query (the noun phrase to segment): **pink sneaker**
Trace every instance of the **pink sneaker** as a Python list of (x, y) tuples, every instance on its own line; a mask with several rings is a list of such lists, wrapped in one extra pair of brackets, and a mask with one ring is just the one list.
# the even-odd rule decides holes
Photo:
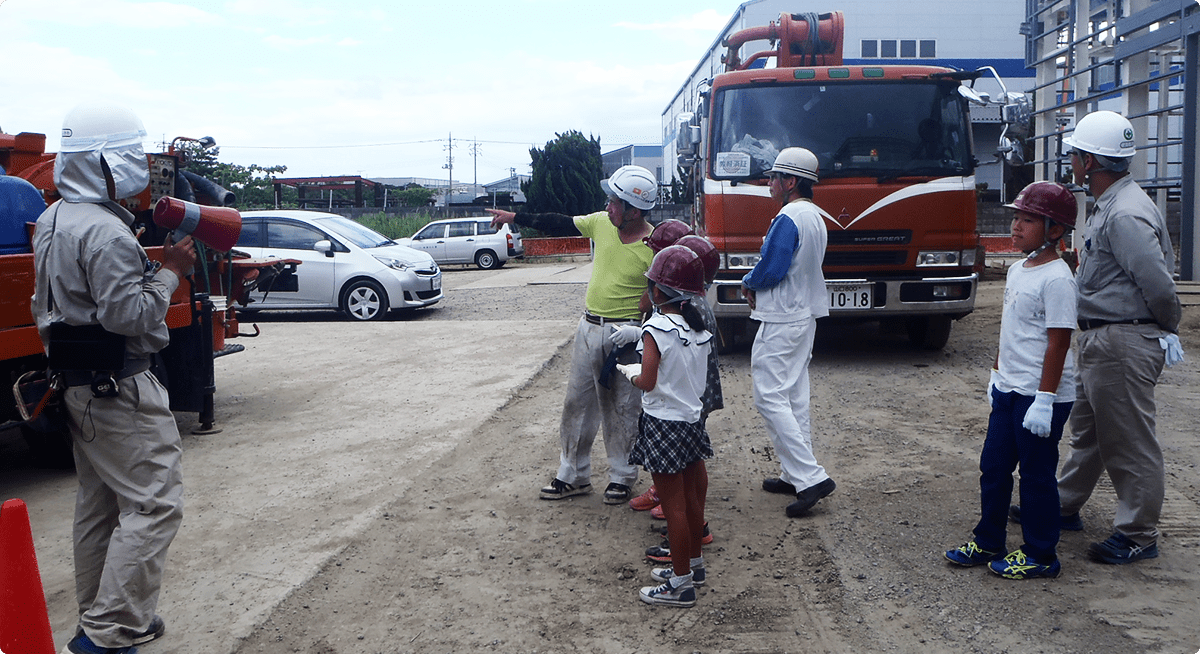
[(653, 484), (646, 492), (630, 500), (629, 503), (630, 508), (636, 511), (641, 511), (650, 510), (659, 506), (660, 500), (656, 493), (656, 488)]
[(660, 503), (652, 509), (650, 514), (653, 519), (661, 520), (665, 520), (665, 514)]

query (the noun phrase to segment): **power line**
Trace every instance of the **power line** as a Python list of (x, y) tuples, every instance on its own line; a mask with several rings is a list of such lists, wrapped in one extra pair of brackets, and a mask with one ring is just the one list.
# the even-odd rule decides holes
[[(432, 143), (444, 143), (449, 140), (441, 138), (412, 141), (363, 144), (323, 145), (277, 146), (237, 145), (220, 145), (224, 149), (256, 149), (279, 150), (320, 149), (342, 149), (397, 146)], [(530, 142), (494, 141), (490, 140), (476, 140), (477, 143), (503, 144), (529, 146), (535, 146)]]

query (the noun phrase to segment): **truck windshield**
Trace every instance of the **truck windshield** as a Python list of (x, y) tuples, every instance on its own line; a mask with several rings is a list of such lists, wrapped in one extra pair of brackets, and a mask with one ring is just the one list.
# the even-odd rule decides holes
[(932, 82), (887, 82), (875, 81), (735, 87), (718, 91), (713, 108), (714, 130), (710, 174), (715, 179), (745, 180), (764, 177), (780, 150), (792, 146), (806, 147), (818, 157), (821, 179), (852, 176), (874, 176), (882, 179), (908, 175), (967, 175), (974, 169), (966, 105), (955, 89), (957, 84)]

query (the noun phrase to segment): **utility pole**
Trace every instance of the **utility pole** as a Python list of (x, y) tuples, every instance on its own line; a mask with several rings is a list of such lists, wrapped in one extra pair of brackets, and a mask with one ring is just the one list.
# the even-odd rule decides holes
[(453, 183), (453, 142), (452, 133), (448, 133), (448, 144), (446, 145), (447, 155), (447, 163), (442, 166), (449, 170), (445, 207), (449, 210), (451, 199)]
[(478, 186), (477, 163), (477, 158), (480, 153), (480, 147), (478, 142), (474, 140), (471, 150), (473, 156), (474, 176), (474, 183), (476, 187)]

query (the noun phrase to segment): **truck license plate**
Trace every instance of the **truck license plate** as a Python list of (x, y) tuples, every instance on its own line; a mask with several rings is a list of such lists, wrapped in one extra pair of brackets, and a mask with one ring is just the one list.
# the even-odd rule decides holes
[(826, 283), (829, 296), (831, 310), (863, 310), (872, 308), (872, 289), (870, 284), (850, 284)]

